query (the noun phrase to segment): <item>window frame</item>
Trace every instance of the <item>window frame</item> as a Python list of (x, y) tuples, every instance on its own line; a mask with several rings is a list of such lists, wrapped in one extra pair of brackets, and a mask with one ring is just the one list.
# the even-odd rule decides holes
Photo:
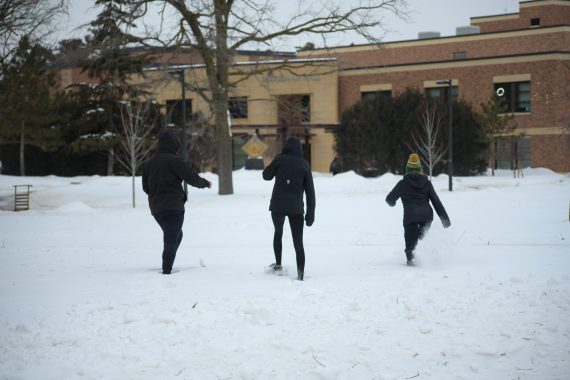
[(228, 101), (228, 108), (230, 115), (231, 119), (248, 119), (248, 96), (236, 96), (234, 97), (230, 97)]
[(388, 99), (392, 98), (392, 90), (376, 90), (374, 91), (361, 91), (361, 100), (374, 99), (378, 97), (386, 99)]
[[(424, 87), (424, 94), (429, 98), (436, 101), (447, 102), (448, 98), (448, 94), (447, 96), (449, 86), (438, 86), (434, 87)], [(459, 87), (456, 85), (452, 85), (452, 101), (458, 101), (459, 97)], [(439, 92), (437, 97), (430, 94), (433, 90)]]
[[(165, 101), (166, 111), (165, 120), (167, 124), (172, 124), (176, 125), (180, 127), (182, 123), (182, 99), (167, 99)], [(192, 99), (190, 98), (183, 99), (186, 103), (186, 122), (188, 122), (189, 117), (192, 113)]]
[[(500, 82), (494, 83), (494, 89), (495, 93), (500, 99), (504, 100), (504, 105), (505, 113), (523, 113), (527, 114), (532, 112), (532, 88), (531, 81), (519, 81), (515, 82)], [(528, 100), (521, 100), (521, 94), (528, 94)], [(499, 95), (499, 89), (501, 88), (505, 89), (503, 95)], [(528, 89), (521, 90), (522, 85), (528, 85)]]

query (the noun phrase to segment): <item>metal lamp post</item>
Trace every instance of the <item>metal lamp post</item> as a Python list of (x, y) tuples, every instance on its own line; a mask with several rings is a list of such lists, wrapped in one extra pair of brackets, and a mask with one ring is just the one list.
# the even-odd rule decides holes
[[(186, 127), (187, 115), (186, 105), (185, 82), (185, 72), (183, 68), (178, 68), (167, 71), (169, 74), (179, 76), (181, 85), (182, 116), (182, 121), (181, 125), (182, 129), (182, 158), (184, 163), (188, 164), (188, 148)], [(187, 184), (184, 180), (184, 191), (187, 195)]]
[(452, 135), (452, 80), (450, 79), (448, 80), (439, 80), (435, 82), (438, 84), (444, 84), (448, 86), (447, 98), (448, 102), (448, 166), (449, 188), (450, 193), (453, 189), (453, 152), (452, 148), (453, 144)]

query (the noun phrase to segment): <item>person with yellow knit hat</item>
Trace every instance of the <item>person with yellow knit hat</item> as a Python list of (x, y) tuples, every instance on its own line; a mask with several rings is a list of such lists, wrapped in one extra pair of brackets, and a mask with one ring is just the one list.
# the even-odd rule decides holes
[(433, 219), (433, 210), (430, 204), (430, 200), (437, 213), (444, 227), (448, 228), (451, 224), (450, 220), (445, 209), (435, 191), (432, 184), (426, 176), (422, 174), (422, 169), (420, 160), (417, 154), (411, 153), (406, 165), (406, 173), (403, 179), (399, 181), (390, 193), (386, 196), (386, 202), (392, 207), (396, 205), (396, 201), (401, 198), (404, 210), (403, 220), (405, 244), (405, 252), (408, 266), (414, 265), (414, 251), (417, 245), (419, 239), (423, 238), (431, 226)]

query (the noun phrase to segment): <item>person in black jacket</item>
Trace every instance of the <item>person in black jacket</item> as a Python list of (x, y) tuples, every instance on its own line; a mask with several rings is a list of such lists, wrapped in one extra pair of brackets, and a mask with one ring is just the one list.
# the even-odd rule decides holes
[(391, 207), (395, 206), (397, 200), (401, 198), (403, 203), (404, 213), (403, 219), (405, 243), (405, 252), (407, 260), (407, 265), (413, 265), (414, 253), (418, 240), (423, 238), (429, 229), (433, 220), (433, 211), (429, 202), (431, 201), (445, 229), (451, 225), (451, 223), (446, 211), (436, 193), (432, 184), (425, 175), (421, 174), (421, 164), (417, 154), (411, 154), (406, 165), (406, 173), (403, 179), (399, 181), (392, 191), (386, 196), (386, 201)]
[(304, 219), (307, 226), (311, 226), (314, 222), (315, 212), (315, 194), (311, 170), (307, 161), (303, 159), (301, 143), (297, 138), (291, 137), (286, 141), (281, 154), (277, 155), (270, 165), (263, 170), (263, 179), (269, 181), (275, 177), (275, 181), (269, 208), (275, 229), (273, 244), (276, 262), (270, 266), (276, 271), (282, 271), (281, 259), (282, 255), (282, 238), (284, 221), (286, 216), (288, 217), (293, 239), (296, 256), (298, 279), (302, 281), (304, 277), (305, 257), (303, 243), (303, 215), (304, 211), (303, 194), (305, 192), (307, 203), (307, 211)]
[(163, 231), (163, 241), (164, 245), (162, 257), (162, 274), (171, 274), (177, 250), (183, 238), (182, 229), (185, 209), (184, 204), (188, 198), (182, 187), (182, 181), (186, 181), (190, 185), (197, 188), (211, 188), (211, 182), (201, 177), (187, 165), (183, 161), (177, 154), (180, 144), (178, 139), (172, 131), (164, 131), (159, 134), (158, 150), (144, 165), (142, 179), (143, 190), (147, 194), (151, 213)]

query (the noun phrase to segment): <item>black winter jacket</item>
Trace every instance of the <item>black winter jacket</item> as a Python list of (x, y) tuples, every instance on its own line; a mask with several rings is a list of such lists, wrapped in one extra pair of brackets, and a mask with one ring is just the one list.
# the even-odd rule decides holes
[(263, 178), (268, 181), (276, 177), (269, 209), (270, 211), (288, 214), (303, 214), (304, 210), (303, 193), (305, 192), (307, 203), (307, 210), (306, 217), (307, 225), (311, 225), (314, 220), (315, 210), (315, 194), (312, 174), (308, 162), (304, 160), (300, 141), (293, 137), (288, 139), (283, 148), (281, 154), (277, 155), (273, 161), (263, 170)]
[(413, 172), (404, 175), (403, 179), (399, 181), (392, 191), (386, 196), (386, 201), (391, 207), (395, 206), (397, 200), (401, 197), (404, 210), (403, 224), (432, 222), (433, 218), (433, 211), (429, 203), (431, 201), (445, 228), (451, 224), (449, 218), (431, 183), (425, 175)]
[(145, 162), (143, 169), (142, 184), (144, 192), (148, 195), (148, 199), (151, 212), (153, 215), (165, 211), (183, 211), (185, 202), (187, 198), (182, 186), (183, 180), (194, 187), (201, 188), (205, 188), (209, 186), (209, 181), (201, 177), (193, 170), (183, 162), (177, 154), (179, 143), (177, 138), (171, 131), (163, 132), (159, 135), (158, 150), (149, 160)]

